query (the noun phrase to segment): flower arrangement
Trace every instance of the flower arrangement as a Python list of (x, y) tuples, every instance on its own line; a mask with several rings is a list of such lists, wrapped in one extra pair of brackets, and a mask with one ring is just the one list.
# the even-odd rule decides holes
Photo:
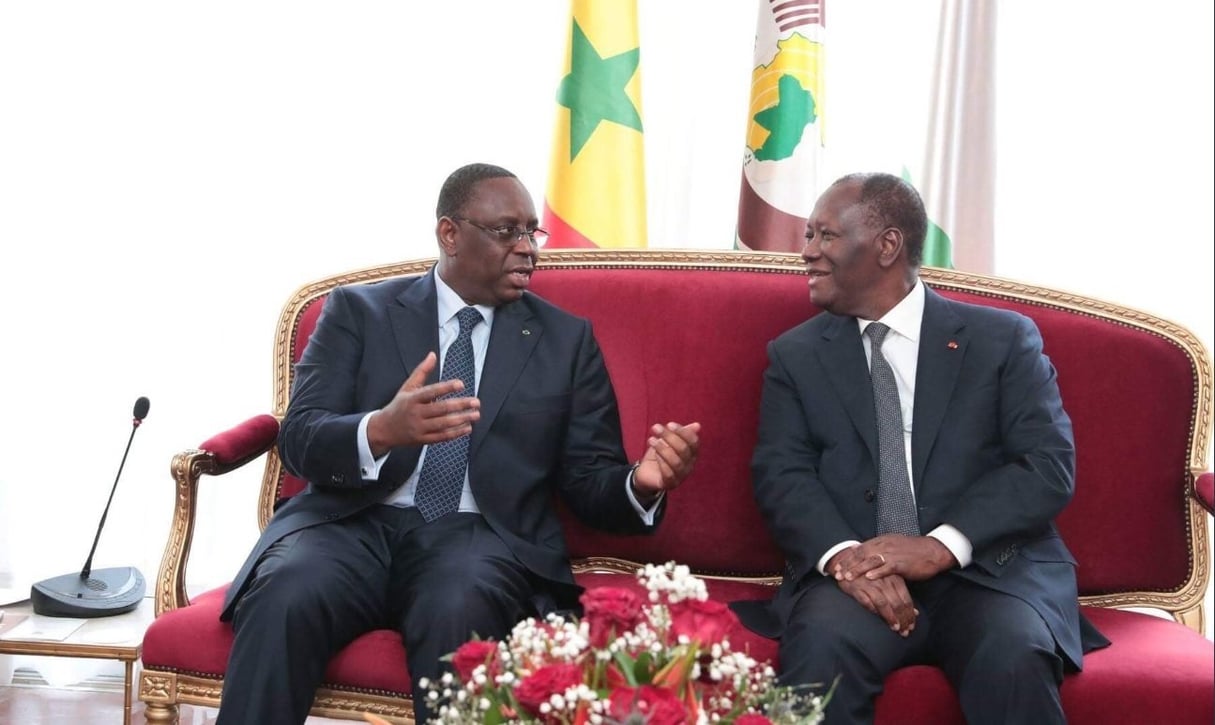
[(736, 725), (806, 725), (819, 722), (831, 693), (817, 694), (812, 689), (777, 686), (772, 666), (730, 649), (729, 634), (740, 625), (735, 614), (722, 603), (709, 600), (704, 581), (692, 575), (687, 567), (670, 563), (660, 566), (648, 565), (636, 574), (647, 595), (645, 599), (631, 589), (608, 587), (589, 589), (581, 597), (585, 615), (579, 620), (551, 614), (544, 622), (529, 618), (517, 625), (505, 641), (471, 640), (448, 657), (454, 669), (438, 681), (424, 684), (435, 723), (541, 723), (545, 725), (623, 724), (672, 725), (727, 722)]

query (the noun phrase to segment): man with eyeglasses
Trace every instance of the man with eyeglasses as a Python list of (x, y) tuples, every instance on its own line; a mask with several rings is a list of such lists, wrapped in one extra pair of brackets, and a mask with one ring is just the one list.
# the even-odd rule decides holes
[(331, 292), (300, 362), (278, 447), (287, 469), (310, 484), (278, 509), (229, 591), (222, 618), (232, 622), (236, 637), (228, 663), (218, 723), (303, 723), (332, 655), (365, 631), (387, 627), (401, 631), (419, 723), (429, 716), (420, 681), (441, 673), (441, 659), (473, 636), (501, 639), (523, 618), (577, 608), (578, 595), (553, 502), (554, 492), (589, 526), (624, 533), (651, 533), (663, 516), (665, 492), (675, 489), (690, 472), (696, 457), (700, 424), (654, 424), (648, 432), (648, 450), (637, 463), (625, 459), (615, 393), (590, 325), (527, 291), (546, 232), (538, 227), (532, 198), (513, 173), (496, 166), (475, 163), (456, 170), (443, 185), (436, 208), (439, 263), (425, 276), (337, 288)]

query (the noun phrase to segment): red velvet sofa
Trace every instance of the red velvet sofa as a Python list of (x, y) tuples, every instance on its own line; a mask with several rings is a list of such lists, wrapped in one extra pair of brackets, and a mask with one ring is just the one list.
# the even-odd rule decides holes
[[(1022, 311), (1036, 320), (1058, 373), (1064, 401), (1073, 419), (1078, 452), (1076, 497), (1058, 523), (1079, 564), (1079, 583), (1087, 615), (1113, 641), (1111, 646), (1086, 657), (1084, 673), (1068, 676), (1061, 693), (1070, 723), (1203, 723), (1215, 721), (1215, 647), (1202, 633), (1211, 551), (1208, 535), (1212, 474), (1204, 469), (1212, 422), (1212, 371), (1208, 354), (1188, 330), (1149, 315), (1084, 297), (1001, 279), (925, 268), (924, 280), (946, 296)], [(742, 252), (562, 250), (544, 253), (533, 291), (593, 321), (617, 390), (629, 456), (640, 455), (647, 423), (666, 419), (703, 421), (701, 456), (693, 476), (671, 496), (666, 520), (654, 537), (614, 537), (589, 530), (567, 516), (567, 537), (583, 584), (631, 582), (636, 563), (675, 560), (710, 578), (710, 594), (723, 600), (770, 597), (783, 563), (752, 501), (749, 468), (767, 341), (814, 314), (800, 262), (795, 255)], [(190, 597), (183, 588), (201, 483), (261, 458), (265, 469), (257, 515), (264, 526), (276, 500), (299, 491), (302, 483), (283, 471), (274, 446), (279, 421), (287, 406), (293, 369), (328, 293), (335, 285), (423, 273), (429, 259), (338, 275), (304, 286), (287, 302), (275, 334), (273, 408), (174, 457), (170, 469), (178, 487), (172, 525), (155, 590), (157, 618), (145, 636), (139, 692), (148, 722), (176, 722), (178, 703), (217, 705), (232, 634), (218, 619), (223, 588)], [(332, 661), (313, 713), (351, 719), (368, 712), (406, 723), (412, 715), (403, 647), (397, 633), (376, 630), (353, 642)], [(879, 723), (962, 723), (956, 698), (940, 671), (919, 665), (893, 672), (877, 706)], [(775, 660), (777, 643), (742, 632), (733, 643)], [(1153, 608), (1162, 617), (1127, 608)]]

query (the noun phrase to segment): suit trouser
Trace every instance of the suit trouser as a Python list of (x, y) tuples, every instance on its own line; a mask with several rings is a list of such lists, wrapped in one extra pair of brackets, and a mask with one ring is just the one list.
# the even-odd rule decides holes
[(957, 692), (966, 720), (975, 725), (1065, 723), (1058, 689), (1063, 677), (1064, 664), (1045, 621), (1027, 604), (1013, 596), (991, 590), (956, 577), (940, 576), (928, 582), (913, 583), (910, 588), (918, 613), (914, 630), (906, 639), (840, 589), (833, 578), (815, 579), (795, 604), (780, 641), (781, 681), (785, 684), (829, 684), (838, 676), (840, 680), (826, 710), (826, 724), (873, 722), (875, 697), (881, 692), (886, 675), (900, 667), (913, 664), (931, 664), (940, 667)]
[(380, 505), (343, 520), (300, 530), (273, 544), (259, 560), (252, 580), (232, 616), (235, 638), (226, 673), (218, 722), (222, 725), (297, 725), (305, 720), (329, 662), (337, 652), (367, 630), (382, 628), (399, 629), (404, 641), (419, 723), (427, 717), (419, 682), (423, 677), (434, 680), (444, 666), (438, 661), (476, 633), (484, 638), (503, 638), (518, 621), (531, 614), (536, 579), (513, 556), (479, 514), (456, 513), (425, 523), (417, 510)]

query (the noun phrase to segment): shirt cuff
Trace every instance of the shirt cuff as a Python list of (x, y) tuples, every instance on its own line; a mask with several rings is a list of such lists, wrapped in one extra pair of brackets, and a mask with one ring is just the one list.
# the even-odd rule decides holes
[(632, 506), (639, 516), (644, 524), (648, 526), (653, 526), (655, 522), (655, 515), (660, 504), (665, 496), (665, 492), (661, 492), (648, 509), (641, 504), (636, 497), (633, 491), (633, 474), (636, 467), (635, 465), (626, 478), (626, 494)]
[(833, 556), (839, 552), (845, 549), (860, 545), (860, 541), (848, 540), (835, 545), (827, 550), (827, 551), (819, 560), (817, 564), (817, 569), (820, 574), (826, 575), (827, 573), (825, 568)]
[(381, 467), (388, 457), (387, 453), (378, 459), (373, 457), (367, 435), (367, 429), (370, 417), (377, 411), (373, 411), (364, 416), (360, 421), (357, 431), (358, 454), (360, 473), (363, 480), (368, 481), (377, 481)]
[(931, 531), (928, 536), (937, 539), (952, 553), (960, 568), (964, 568), (972, 562), (973, 550), (972, 544), (962, 532), (948, 524), (941, 524)]

